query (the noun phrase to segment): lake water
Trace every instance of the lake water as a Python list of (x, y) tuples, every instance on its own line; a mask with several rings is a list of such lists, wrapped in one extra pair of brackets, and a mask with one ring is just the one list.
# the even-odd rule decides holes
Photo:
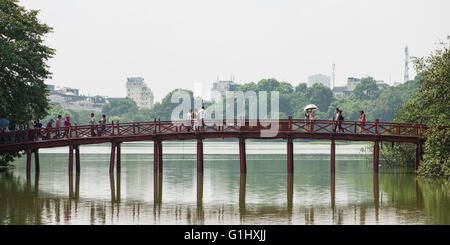
[(371, 157), (360, 152), (363, 145), (336, 145), (336, 174), (330, 175), (330, 144), (309, 144), (301, 142), (294, 142), (294, 175), (287, 175), (286, 152), (286, 142), (247, 142), (247, 175), (240, 175), (238, 148), (238, 142), (204, 141), (204, 175), (196, 175), (196, 143), (191, 141), (163, 142), (164, 170), (162, 175), (153, 175), (153, 142), (122, 143), (122, 170), (120, 175), (109, 175), (109, 158), (110, 146), (106, 144), (99, 145), (81, 146), (81, 175), (68, 178), (68, 148), (40, 149), (40, 174), (35, 178), (33, 161), (31, 179), (26, 179), (25, 158), (16, 160), (16, 169), (0, 172), (0, 224), (450, 224), (450, 183), (442, 180), (431, 180), (416, 178), (413, 170), (406, 168), (391, 168), (381, 165), (379, 175), (373, 175)]

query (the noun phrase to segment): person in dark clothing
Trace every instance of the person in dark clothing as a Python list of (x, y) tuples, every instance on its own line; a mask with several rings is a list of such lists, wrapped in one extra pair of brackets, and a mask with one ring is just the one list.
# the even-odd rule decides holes
[(338, 126), (339, 110), (340, 112), (339, 108), (336, 108), (335, 112), (336, 113), (334, 118), (333, 116), (333, 120), (335, 121), (333, 132), (334, 131), (335, 133)]
[(338, 121), (339, 132), (340, 131), (342, 131), (344, 134), (344, 130), (342, 126), (342, 122), (344, 121), (344, 118), (342, 114), (342, 110), (339, 110)]

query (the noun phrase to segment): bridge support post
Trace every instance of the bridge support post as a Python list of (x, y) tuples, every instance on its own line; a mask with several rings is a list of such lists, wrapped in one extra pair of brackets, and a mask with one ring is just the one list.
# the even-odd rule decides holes
[(116, 162), (117, 162), (116, 170), (116, 174), (119, 175), (121, 171), (121, 145), (119, 142), (116, 146), (117, 155), (116, 159), (117, 158)]
[(39, 154), (39, 150), (37, 147), (34, 152), (35, 156), (35, 174), (36, 176), (39, 175), (40, 169)]
[(331, 174), (334, 174), (335, 172), (335, 141), (333, 138), (331, 141), (331, 153), (330, 160), (331, 158), (330, 163), (330, 170)]
[(160, 139), (158, 142), (158, 152), (159, 150), (158, 157), (158, 169), (160, 174), (164, 173), (163, 172), (163, 151), (162, 142)]
[(80, 175), (80, 151), (79, 147), (81, 146), (77, 145), (75, 147), (75, 159), (76, 171), (76, 175)]
[(287, 170), (288, 174), (293, 174), (294, 170), (294, 162), (293, 145), (293, 140), (292, 138), (288, 138), (287, 141)]
[(159, 146), (158, 139), (154, 139), (154, 157), (153, 155), (154, 159), (154, 174), (157, 174), (158, 173), (159, 165)]
[(203, 143), (201, 138), (197, 138), (197, 173), (199, 174), (203, 174), (203, 168), (204, 170), (203, 163)]
[(416, 145), (415, 158), (415, 170), (418, 170), (419, 167), (422, 159), (422, 145), (421, 143), (417, 143)]
[(68, 168), (69, 176), (72, 176), (73, 174), (73, 155), (74, 147), (73, 145), (69, 145), (69, 164)]
[(246, 156), (245, 139), (243, 138), (239, 138), (239, 145), (240, 163), (240, 172), (241, 174), (245, 174), (247, 172), (246, 165)]
[(115, 151), (116, 145), (113, 141), (111, 144), (110, 162), (110, 166), (109, 171), (110, 175), (113, 174), (114, 170), (115, 158)]
[(27, 155), (26, 172), (27, 178), (28, 180), (31, 176), (31, 156), (32, 152), (30, 148), (27, 148), (26, 151)]
[(376, 175), (378, 173), (379, 161), (379, 141), (375, 141), (374, 143), (373, 156), (373, 171)]

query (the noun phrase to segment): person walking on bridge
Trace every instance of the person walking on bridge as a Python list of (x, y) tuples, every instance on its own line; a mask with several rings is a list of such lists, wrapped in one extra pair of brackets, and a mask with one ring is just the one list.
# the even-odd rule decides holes
[(338, 122), (339, 132), (340, 130), (343, 134), (345, 132), (342, 126), (342, 122), (344, 121), (344, 118), (342, 114), (342, 110), (339, 110), (338, 118)]
[(46, 132), (47, 130), (46, 138), (47, 140), (51, 139), (51, 131), (53, 127), (53, 123), (54, 119), (50, 119), (45, 128)]
[(96, 121), (94, 113), (91, 113), (91, 118), (89, 122), (89, 124), (91, 127), (91, 135), (92, 137), (96, 136), (95, 129)]
[(56, 137), (58, 140), (61, 136), (61, 120), (62, 116), (60, 115), (58, 115), (56, 121), (55, 126), (57, 133)]
[(69, 114), (68, 116), (67, 114), (64, 122), (64, 127), (65, 129), (63, 137), (68, 137), (69, 133), (69, 128), (71, 125), (70, 118)]
[(104, 135), (104, 133), (106, 130), (106, 116), (107, 115), (103, 114), (101, 119), (99, 120), (100, 130), (98, 134), (100, 136)]
[(359, 133), (362, 133), (363, 132), (366, 120), (366, 116), (364, 112), (365, 111), (360, 111), (360, 129)]
[(199, 125), (200, 125), (202, 130), (205, 128), (205, 122), (204, 124), (205, 116), (206, 112), (204, 106), (202, 106), (200, 111), (199, 112), (199, 120), (200, 118)]
[(194, 115), (192, 111), (192, 110), (191, 108), (187, 114), (187, 120), (186, 124), (187, 126), (187, 130), (189, 133), (192, 128), (193, 126)]

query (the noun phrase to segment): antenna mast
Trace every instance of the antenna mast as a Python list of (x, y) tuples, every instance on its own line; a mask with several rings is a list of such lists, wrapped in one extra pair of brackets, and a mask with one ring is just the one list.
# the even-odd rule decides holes
[(335, 85), (335, 63), (333, 63), (332, 66), (332, 85), (331, 89), (333, 89)]
[(405, 65), (404, 82), (405, 82), (409, 80), (409, 59), (408, 46), (406, 46), (405, 49)]

